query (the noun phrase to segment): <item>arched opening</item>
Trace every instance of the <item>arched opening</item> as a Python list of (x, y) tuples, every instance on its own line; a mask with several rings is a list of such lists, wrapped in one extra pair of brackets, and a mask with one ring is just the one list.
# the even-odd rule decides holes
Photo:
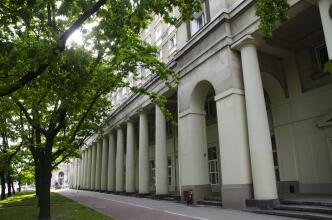
[(278, 80), (271, 74), (263, 72), (262, 75), (266, 108), (268, 119), (271, 138), (274, 168), (278, 189), (278, 193), (282, 195), (299, 192), (299, 184), (297, 175), (296, 152), (294, 143), (295, 137), (292, 128), (292, 123), (289, 119), (290, 111), (289, 101), (286, 97), (286, 92), (281, 86)]
[(272, 148), (273, 156), (274, 167), (276, 179), (277, 182), (280, 182), (280, 175), (278, 157), (277, 146), (276, 142), (276, 138), (273, 120), (272, 105), (270, 97), (268, 93), (264, 89), (264, 96), (266, 105), (266, 109), (268, 118), (269, 127), (270, 131)]
[(202, 81), (196, 85), (192, 94), (191, 99), (191, 108), (192, 112), (203, 113), (202, 124), (201, 122), (202, 129), (205, 133), (202, 137), (202, 144), (205, 145), (203, 151), (205, 152), (204, 156), (206, 165), (207, 165), (205, 172), (207, 172), (206, 177), (209, 188), (209, 192), (205, 193), (203, 197), (204, 200), (221, 200), (221, 182), (220, 151), (218, 133), (218, 125), (216, 103), (214, 99), (215, 95), (215, 91), (213, 87), (210, 83), (206, 81)]
[(63, 186), (64, 182), (64, 172), (60, 171), (58, 175), (58, 182), (60, 186)]

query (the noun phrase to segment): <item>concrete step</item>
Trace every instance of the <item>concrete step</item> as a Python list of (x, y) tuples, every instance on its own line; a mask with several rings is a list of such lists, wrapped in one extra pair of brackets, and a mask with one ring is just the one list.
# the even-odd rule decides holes
[(153, 199), (154, 198), (154, 194), (153, 193), (149, 193), (139, 194), (140, 193), (136, 194), (137, 197), (144, 198), (149, 198)]
[(180, 201), (176, 199), (176, 198), (168, 196), (161, 198), (161, 200), (172, 201)]
[(204, 198), (204, 200), (213, 201), (214, 201), (220, 202), (221, 201), (221, 197), (206, 197), (208, 198)]
[(281, 202), (279, 203), (286, 205), (302, 205), (317, 206), (332, 207), (332, 202), (326, 202), (310, 201), (304, 201), (298, 200), (284, 199), (279, 201)]
[(176, 194), (170, 194), (169, 197), (172, 198), (176, 201), (181, 201), (181, 196), (180, 196)]
[(181, 197), (179, 195), (173, 194), (166, 194), (164, 195), (155, 195), (155, 199), (160, 200), (175, 201), (181, 201)]
[(222, 205), (222, 201), (218, 200), (220, 201), (210, 200), (203, 200), (201, 201), (197, 201), (197, 204), (201, 205), (214, 206), (221, 207)]
[(307, 212), (318, 213), (327, 214), (332, 215), (332, 208), (330, 207), (321, 206), (303, 205), (288, 205), (282, 204), (277, 206), (273, 209), (280, 210), (297, 211)]
[(247, 211), (259, 214), (264, 214), (271, 215), (288, 217), (304, 219), (317, 220), (332, 220), (332, 215), (326, 214), (315, 213), (309, 212), (298, 211), (280, 210), (273, 210), (275, 209), (270, 210), (252, 209), (246, 209), (246, 211)]

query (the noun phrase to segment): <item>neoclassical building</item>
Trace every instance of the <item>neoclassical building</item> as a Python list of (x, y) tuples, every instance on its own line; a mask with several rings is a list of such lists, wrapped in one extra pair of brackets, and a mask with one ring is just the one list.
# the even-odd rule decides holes
[(72, 176), (69, 172), (69, 170), (72, 168), (69, 166), (73, 166), (73, 164), (61, 163), (56, 170), (52, 171), (51, 186), (53, 188), (57, 189), (68, 188), (69, 186), (69, 179), (73, 177)]
[(332, 21), (329, 15), (331, 8), (332, 0), (290, 0), (289, 20), (277, 26), (271, 38), (266, 37), (258, 30), (259, 19), (255, 14), (256, 10), (254, 0), (205, 0), (202, 4), (202, 11), (195, 14), (192, 21), (178, 24), (174, 27), (166, 24), (157, 16), (147, 29), (141, 32), (142, 37), (160, 48), (159, 57), (180, 75), (180, 82), (175, 88), (170, 89), (156, 77), (144, 70), (139, 70), (144, 78), (139, 84), (168, 98), (168, 109), (177, 117), (177, 125), (166, 121), (161, 111), (145, 97), (131, 93), (125, 88), (112, 95), (114, 106), (110, 125), (105, 131), (103, 136), (92, 137), (82, 151), (82, 159), (74, 159), (70, 187), (107, 192), (136, 193), (142, 195), (153, 194), (160, 196), (171, 194), (183, 196), (183, 192), (192, 188), (195, 202), (211, 199), (219, 199), (226, 208), (242, 208), (246, 206), (246, 201), (255, 201), (260, 204), (273, 204), (278, 201), (280, 195), (298, 193), (332, 194), (332, 75), (323, 71), (323, 64), (332, 58)]

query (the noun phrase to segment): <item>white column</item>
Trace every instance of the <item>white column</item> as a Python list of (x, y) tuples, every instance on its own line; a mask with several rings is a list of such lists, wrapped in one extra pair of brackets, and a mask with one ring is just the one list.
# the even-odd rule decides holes
[(92, 187), (91, 188), (92, 190), (96, 190), (96, 157), (97, 151), (96, 153), (97, 148), (97, 144), (92, 144), (91, 149), (92, 147), (92, 156), (91, 165), (92, 163), (91, 170), (91, 181), (92, 183), (91, 182)]
[(107, 177), (108, 171), (107, 173), (108, 159), (108, 136), (104, 136), (103, 138), (102, 153), (102, 159), (101, 176), (101, 189), (102, 191), (106, 191), (107, 189)]
[(148, 148), (148, 139), (148, 121), (147, 116), (143, 111), (140, 115), (139, 124), (139, 178), (139, 193), (141, 194), (148, 193), (150, 192), (149, 188), (150, 174), (149, 169)]
[(82, 152), (82, 158), (80, 160), (80, 189), (83, 189), (84, 172), (84, 152)]
[(79, 172), (78, 158), (76, 158), (75, 161), (75, 190), (78, 186)]
[(122, 128), (118, 128), (117, 131), (117, 142), (116, 161), (116, 192), (123, 192), (124, 190), (124, 141), (124, 137)]
[(97, 148), (96, 155), (97, 153), (96, 160), (96, 176), (95, 174), (96, 181), (96, 185), (95, 189), (99, 191), (101, 190), (101, 173), (102, 157), (102, 144), (101, 140), (98, 140), (97, 144)]
[(82, 149), (81, 167), (80, 182), (80, 188), (83, 189), (84, 187), (84, 152)]
[(77, 171), (78, 175), (77, 184), (77, 188), (80, 188), (81, 186), (81, 169), (82, 165), (81, 167), (82, 161), (81, 159), (78, 159), (78, 173)]
[(132, 193), (130, 192), (135, 192), (135, 162), (134, 149), (135, 145), (134, 140), (135, 140), (134, 131), (134, 127), (133, 122), (129, 121), (127, 123), (127, 142), (126, 161), (126, 182), (125, 180), (126, 188), (126, 192)]
[(76, 158), (74, 158), (73, 161), (73, 187), (75, 190), (76, 186)]
[(324, 34), (327, 48), (328, 54), (330, 59), (332, 59), (332, 19), (330, 16), (329, 11), (331, 7), (332, 3), (332, 1), (330, 0), (318, 0), (319, 9), (322, 23), (323, 29)]
[(156, 194), (159, 195), (168, 194), (168, 158), (166, 142), (166, 122), (165, 117), (163, 113), (160, 108), (156, 105), (155, 110), (156, 120), (155, 118), (156, 138), (155, 153), (156, 175)]
[(88, 150), (87, 148), (84, 150), (85, 154), (85, 159), (84, 174), (84, 189), (87, 189), (88, 187)]
[(245, 89), (245, 97), (247, 113), (248, 130), (251, 161), (252, 173), (254, 189), (254, 197), (258, 200), (267, 200), (278, 199), (275, 176), (273, 158), (271, 140), (265, 102), (260, 70), (256, 48), (251, 37), (249, 37), (243, 41), (240, 47), (241, 53), (244, 85)]
[(92, 171), (92, 146), (88, 146), (88, 161), (87, 176), (87, 189), (91, 190), (92, 188), (92, 182), (91, 177), (92, 173), (91, 175)]
[(108, 162), (108, 171), (107, 178), (108, 176), (107, 183), (107, 191), (112, 192), (116, 191), (115, 190), (115, 166), (116, 168), (115, 159), (115, 151), (116, 147), (115, 138), (113, 133), (110, 133), (109, 136), (109, 143)]
[[(245, 200), (252, 197), (251, 191), (252, 185), (251, 170), (249, 150), (245, 104), (244, 91), (237, 89), (230, 89), (218, 95), (215, 98), (217, 110), (220, 157), (222, 181), (220, 181), (222, 184), (222, 197), (223, 207), (228, 208), (235, 208), (239, 209), (246, 208)], [(239, 194), (236, 196), (233, 194)]]
[(191, 186), (195, 185), (200, 186), (209, 187), (210, 183), (209, 182), (208, 169), (207, 150), (206, 129), (205, 114), (204, 112), (194, 111), (189, 111), (179, 114), (179, 156), (181, 177), (181, 187), (187, 186)]
[(81, 152), (82, 151), (81, 168), (81, 189), (84, 189), (84, 182), (85, 172), (84, 174), (85, 168), (84, 170), (85, 162), (85, 152), (82, 148)]

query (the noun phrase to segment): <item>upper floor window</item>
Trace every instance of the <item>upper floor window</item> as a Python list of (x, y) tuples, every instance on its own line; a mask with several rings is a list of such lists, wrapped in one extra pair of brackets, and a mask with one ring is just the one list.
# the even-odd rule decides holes
[(315, 50), (317, 60), (319, 67), (320, 70), (323, 70), (324, 68), (325, 63), (329, 61), (329, 59), (326, 45), (321, 45), (323, 46), (316, 47)]
[(199, 12), (194, 15), (194, 19), (190, 21), (190, 25), (191, 35), (192, 36), (196, 33), (203, 27), (205, 23), (205, 19), (204, 14), (203, 12)]
[(160, 22), (156, 27), (155, 30), (155, 38), (156, 36), (155, 40), (157, 40), (161, 37), (162, 33), (162, 30)]
[(161, 48), (157, 53), (157, 56), (159, 60), (162, 60), (163, 58), (163, 53)]
[(201, 10), (200, 12), (196, 12), (193, 16), (193, 18), (190, 22), (189, 24), (190, 32), (190, 37), (192, 36), (200, 30), (207, 22), (206, 23), (207, 19), (207, 1), (203, 1), (201, 6)]
[(175, 48), (176, 48), (177, 44), (176, 35), (175, 35), (171, 37), (169, 41), (169, 49), (171, 50)]

